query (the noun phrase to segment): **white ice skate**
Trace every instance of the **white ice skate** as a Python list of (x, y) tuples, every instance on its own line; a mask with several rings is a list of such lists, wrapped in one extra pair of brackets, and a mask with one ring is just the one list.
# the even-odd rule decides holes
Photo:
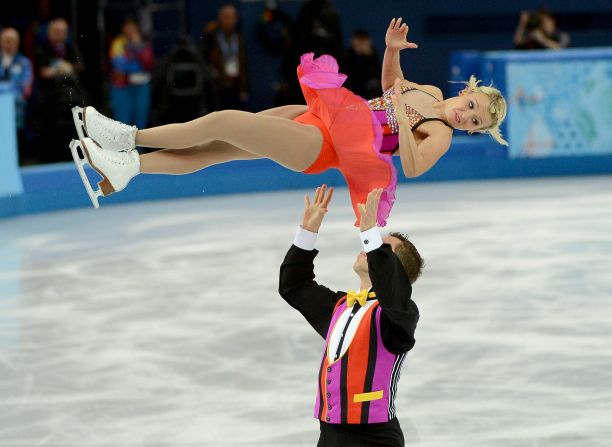
[(84, 108), (78, 107), (72, 107), (73, 120), (80, 140), (86, 138), (90, 138), (100, 146), (105, 149), (118, 152), (121, 151), (129, 151), (135, 149), (135, 137), (138, 129), (134, 126), (130, 126), (102, 115), (92, 105)]
[[(116, 191), (120, 191), (126, 187), (130, 180), (140, 172), (140, 163), (138, 151), (118, 152), (114, 152), (103, 149), (90, 138), (85, 138), (79, 141), (73, 139), (70, 144), (70, 149), (79, 173), (81, 177), (86, 190), (95, 208), (99, 208), (98, 198), (101, 196), (107, 196)], [(95, 171), (103, 177), (103, 180), (98, 183), (99, 189), (94, 190), (85, 172), (84, 166), (87, 162)]]

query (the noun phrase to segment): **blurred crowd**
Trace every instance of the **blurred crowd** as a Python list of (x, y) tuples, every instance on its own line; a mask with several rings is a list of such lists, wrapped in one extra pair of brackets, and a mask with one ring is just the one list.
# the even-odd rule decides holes
[(20, 52), (20, 35), (16, 29), (7, 27), (0, 31), (0, 48), (1, 56), (0, 79), (9, 86), (15, 97), (16, 121), (20, 151), (20, 158), (22, 162), (29, 158), (36, 158), (36, 161), (45, 162), (55, 161), (48, 151), (42, 150), (34, 155), (32, 149), (35, 143), (31, 139), (35, 134), (37, 143), (41, 144), (61, 138), (63, 129), (70, 125), (69, 114), (62, 114), (57, 111), (69, 109), (70, 104), (84, 102), (84, 91), (79, 82), (79, 75), (85, 68), (78, 50), (68, 37), (69, 29), (67, 21), (62, 18), (55, 18), (47, 23), (44, 28), (44, 37), (37, 39), (30, 49), (31, 56), (26, 56)]
[(569, 34), (558, 29), (556, 17), (548, 10), (540, 10), (535, 12), (525, 11), (521, 12), (517, 28), (514, 37), (514, 45), (515, 49), (531, 50), (536, 49), (559, 49), (568, 47), (570, 42)]
[[(118, 34), (107, 43), (107, 60), (94, 69), (104, 69), (107, 83), (99, 88), (106, 93), (106, 104), (100, 105), (103, 111), (123, 122), (143, 128), (152, 125), (186, 121), (219, 109), (246, 109), (249, 92), (245, 38), (240, 30), (240, 18), (235, 6), (228, 4), (219, 9), (216, 19), (204, 25), (200, 47), (186, 37), (180, 38), (170, 53), (156, 61), (151, 43), (143, 36), (138, 22), (132, 18), (125, 18)], [(28, 164), (61, 161), (71, 159), (66, 146), (74, 133), (70, 110), (72, 106), (89, 104), (87, 92), (81, 81), (81, 74), (87, 69), (76, 45), (67, 20), (60, 17), (43, 24), (33, 42), (20, 46), (20, 34), (16, 28), (6, 27), (0, 31), (0, 88), (11, 91), (15, 98), (20, 164)], [(294, 71), (300, 54), (307, 52), (331, 54), (340, 61), (341, 71), (348, 75), (347, 87), (364, 98), (371, 98), (380, 95), (380, 60), (367, 29), (353, 31), (348, 48), (344, 48), (339, 13), (330, 0), (306, 0), (294, 21), (274, 6), (266, 7), (259, 19), (256, 37), (264, 48), (282, 55), (284, 60), (274, 99), (275, 105), (304, 103)], [(514, 46), (518, 49), (557, 49), (569, 45), (569, 36), (559, 30), (552, 12), (542, 10), (537, 12), (522, 12), (514, 38)]]

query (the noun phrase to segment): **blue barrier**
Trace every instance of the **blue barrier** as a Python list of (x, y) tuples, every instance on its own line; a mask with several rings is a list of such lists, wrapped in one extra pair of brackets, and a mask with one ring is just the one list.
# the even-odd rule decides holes
[[(268, 160), (247, 161), (238, 161), (212, 167), (196, 173), (182, 176), (156, 175), (141, 175), (133, 179), (126, 190), (100, 200), (102, 207), (113, 204), (166, 199), (296, 189), (312, 188), (324, 183), (338, 187), (346, 185), (339, 171), (331, 170), (319, 175), (308, 175), (292, 172)], [(402, 176), (399, 157), (394, 159), (399, 175), (399, 183), (479, 179), (484, 179), (612, 173), (612, 155), (580, 157), (565, 157), (542, 159), (508, 159), (506, 149), (494, 143), (486, 136), (459, 136), (454, 139), (452, 148), (430, 172), (416, 179), (407, 179)], [(0, 200), (0, 217), (92, 206), (73, 163), (61, 163), (52, 165), (22, 168), (24, 194), (12, 198), (11, 204)]]
[(9, 89), (11, 84), (5, 83), (0, 83), (0, 192), (0, 211), (5, 207), (12, 208), (11, 204), (22, 194), (23, 190), (18, 164), (15, 117), (15, 110), (14, 106), (15, 102), (14, 96)]

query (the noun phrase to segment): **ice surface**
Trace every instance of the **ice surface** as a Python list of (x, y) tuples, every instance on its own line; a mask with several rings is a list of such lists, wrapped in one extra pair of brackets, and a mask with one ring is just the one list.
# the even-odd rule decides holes
[[(157, 202), (27, 216), (0, 222), (0, 446), (271, 446), (315, 446), (319, 425), (312, 417), (322, 340), (277, 294), (278, 269), (301, 217), (304, 191), (285, 192)], [(573, 178), (401, 185), (389, 229), (408, 232), (427, 262), (425, 273), (415, 286), (413, 296), (421, 311), (416, 345), (405, 361), (396, 404), (408, 446), (596, 447), (612, 445), (612, 177)], [(358, 286), (351, 265), (360, 247), (346, 190), (338, 190), (318, 240), (318, 281), (338, 290)]]

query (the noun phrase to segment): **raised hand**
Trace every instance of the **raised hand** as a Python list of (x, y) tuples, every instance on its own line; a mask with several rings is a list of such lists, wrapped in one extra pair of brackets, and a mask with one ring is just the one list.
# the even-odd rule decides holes
[(365, 205), (361, 203), (358, 204), (358, 210), (360, 214), (360, 231), (362, 232), (370, 229), (376, 226), (377, 220), (378, 207), (383, 190), (381, 187), (373, 190), (368, 194)]
[(385, 37), (386, 47), (391, 50), (402, 50), (408, 48), (418, 48), (417, 44), (407, 41), (407, 36), (409, 29), (408, 25), (406, 23), (402, 23), (402, 18), (401, 18), (391, 20), (390, 24)]
[(333, 187), (328, 190), (325, 184), (316, 189), (312, 204), (308, 195), (305, 195), (304, 200), (305, 204), (304, 213), (302, 224), (302, 228), (311, 232), (317, 233), (321, 225), (323, 219), (328, 210), (327, 208), (333, 195)]

